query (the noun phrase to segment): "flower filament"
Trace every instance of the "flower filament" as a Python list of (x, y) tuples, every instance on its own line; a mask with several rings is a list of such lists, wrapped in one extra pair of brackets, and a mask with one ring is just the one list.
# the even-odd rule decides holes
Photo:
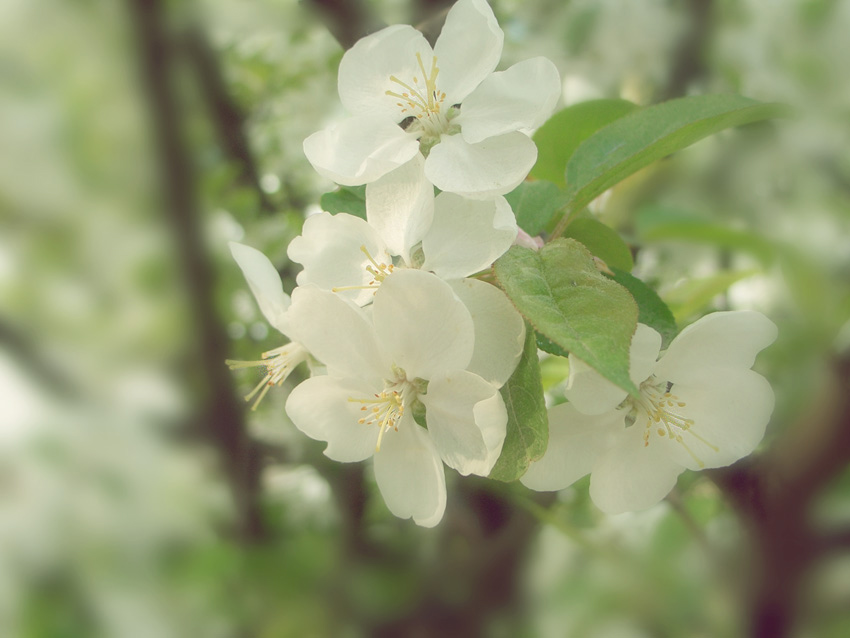
[(365, 245), (361, 245), (360, 249), (365, 255), (369, 263), (365, 267), (366, 272), (371, 276), (371, 280), (365, 285), (345, 286), (331, 288), (332, 292), (338, 292), (350, 290), (377, 289), (387, 276), (391, 274), (395, 267), (392, 263), (388, 264), (381, 263), (375, 260), (368, 250)]
[(386, 386), (382, 392), (373, 394), (373, 398), (359, 398), (349, 397), (348, 401), (361, 404), (360, 410), (365, 413), (357, 422), (362, 425), (376, 425), (380, 428), (376, 446), (376, 452), (380, 451), (381, 442), (385, 432), (390, 429), (397, 431), (399, 423), (404, 415), (407, 404), (414, 398), (416, 393), (411, 384), (406, 380), (392, 382), (385, 382)]
[(419, 126), (406, 129), (419, 137), (439, 138), (440, 133), (447, 131), (449, 122), (442, 109), (446, 96), (445, 92), (439, 91), (436, 85), (436, 80), (439, 73), (436, 55), (432, 59), (430, 70), (426, 71), (421, 54), (417, 52), (416, 55), (419, 68), (422, 74), (424, 86), (420, 82), (418, 76), (414, 76), (412, 85), (393, 75), (389, 77), (390, 81), (399, 86), (398, 90), (387, 90), (385, 94), (399, 100), (396, 104), (401, 108), (401, 113), (417, 118)]
[(309, 357), (309, 353), (300, 343), (290, 343), (263, 353), (260, 360), (252, 361), (226, 360), (225, 362), (231, 370), (253, 367), (266, 367), (266, 375), (251, 392), (244, 396), (246, 401), (250, 401), (256, 397), (251, 409), (255, 410), (270, 388), (281, 385), (288, 377), (292, 370), (300, 363)]
[(666, 437), (680, 444), (697, 463), (701, 469), (705, 466), (704, 461), (689, 447), (682, 434), (688, 434), (716, 452), (720, 449), (715, 446), (691, 429), (695, 422), (679, 413), (678, 409), (686, 407), (686, 403), (670, 392), (672, 384), (659, 383), (657, 379), (653, 376), (642, 384), (640, 388), (640, 399), (629, 399), (636, 409), (645, 413), (647, 417), (646, 428), (643, 436), (644, 446), (649, 446), (653, 427), (658, 437)]

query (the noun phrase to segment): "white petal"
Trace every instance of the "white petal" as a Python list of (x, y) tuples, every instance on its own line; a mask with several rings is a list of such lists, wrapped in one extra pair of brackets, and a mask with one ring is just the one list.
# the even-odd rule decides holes
[(515, 132), (491, 138), (474, 145), (466, 142), (461, 135), (443, 135), (439, 144), (432, 148), (425, 164), (425, 173), (429, 180), (441, 190), (476, 198), (486, 198), (510, 192), (524, 180), (537, 158), (537, 148), (533, 141), (522, 133)]
[(393, 25), (361, 39), (344, 54), (339, 66), (338, 85), (340, 99), (347, 110), (353, 114), (373, 114), (398, 123), (404, 116), (397, 104), (399, 99), (386, 94), (387, 90), (400, 93), (405, 90), (398, 84), (390, 80), (390, 75), (412, 85), (413, 76), (421, 76), (416, 53), (421, 54), (424, 63), (430, 65), (432, 49), (422, 34), (410, 25)]
[(389, 510), (399, 518), (412, 518), (416, 524), (426, 527), (432, 527), (441, 521), (446, 503), (445, 477), (443, 465), (428, 433), (414, 422), (412, 416), (404, 416), (398, 427), (398, 431), (390, 430), (384, 434), (380, 451), (374, 455), (374, 467), (377, 484)]
[(439, 70), (437, 87), (447, 94), (446, 102), (450, 105), (462, 102), (464, 98), (470, 94), (474, 88), (495, 69), (501, 56), (504, 35), (491, 9), (486, 0), (459, 0), (448, 13), (444, 26), (434, 48)]
[(681, 435), (690, 452), (683, 445), (671, 443), (672, 453), (678, 463), (695, 470), (705, 467), (722, 467), (730, 464), (752, 452), (762, 439), (774, 406), (774, 394), (770, 385), (764, 377), (748, 369), (734, 368), (704, 368), (700, 378), (693, 376), (692, 383), (672, 385), (671, 392), (684, 405), (671, 408), (683, 417), (693, 419), (694, 425)]
[[(568, 385), (564, 392), (568, 400), (583, 414), (592, 415), (601, 414), (617, 407), (629, 393), (605, 378), (594, 369), (570, 353), (570, 375)], [(639, 324), (630, 346), (630, 377), (635, 384), (639, 385), (648, 378), (655, 364), (662, 340), (658, 332), (643, 324)]]
[(522, 353), (525, 337), (525, 322), (502, 291), (496, 287), (476, 279), (465, 279), (449, 283), (455, 293), (469, 310), (474, 326), (475, 333), (473, 354), (467, 370), (480, 376), (497, 387), (501, 387), (510, 377), (519, 361)]
[(310, 351), (312, 355), (326, 365), (331, 373), (339, 376), (373, 380), (385, 378), (391, 373), (384, 365), (378, 346), (374, 327), (362, 310), (337, 294), (312, 287), (298, 287), (293, 292), (293, 302), (288, 315), (293, 339), (299, 342)]
[(428, 430), (443, 461), (463, 475), (473, 474), (487, 476), (500, 455), (506, 432), (507, 414), (504, 403), (497, 389), (479, 376), (466, 371), (457, 371), (430, 379), (427, 394), (420, 398), (425, 405)]
[(401, 269), (386, 278), (376, 294), (372, 307), (373, 319), (385, 357), (385, 364), (403, 369), (409, 379), (415, 377), (426, 379), (443, 372), (465, 369), (471, 360), (474, 343), (474, 328), (469, 312), (447, 284), (432, 274), (419, 270)]
[(664, 447), (651, 444), (645, 447), (643, 439), (643, 429), (635, 424), (619, 436), (617, 444), (602, 453), (595, 463), (591, 474), (590, 495), (597, 507), (610, 514), (646, 509), (661, 501), (675, 485), (678, 476), (684, 469), (668, 456)]
[[(301, 234), (290, 242), (287, 253), (292, 261), (302, 264), (305, 268), (297, 275), (297, 283), (301, 286), (312, 285), (329, 291), (336, 287), (349, 287), (366, 286), (375, 276), (366, 269), (374, 261), (381, 265), (390, 266), (393, 260), (387, 252), (376, 231), (365, 220), (343, 213), (332, 215), (326, 211), (306, 218)], [(372, 301), (375, 289), (354, 289), (338, 292), (360, 306)]]
[(368, 222), (380, 235), (392, 254), (400, 255), (406, 263), (410, 263), (410, 249), (422, 239), (432, 222), (434, 211), (434, 187), (424, 176), (424, 157), (418, 153), (411, 161), (394, 170), (366, 187), (366, 206)]
[(515, 64), (505, 71), (492, 74), (481, 83), (463, 102), (460, 114), (453, 123), (460, 125), (464, 139), (470, 143), (476, 143), (490, 137), (514, 131), (526, 132), (543, 124), (552, 113), (561, 93), (560, 77), (554, 64), (546, 58), (538, 57)]
[(303, 147), (305, 155), (318, 173), (342, 185), (359, 185), (373, 181), (411, 160), (419, 152), (419, 142), (391, 120), (370, 114), (351, 117), (313, 134), (304, 141)]
[(443, 192), (436, 198), (433, 223), (421, 243), (425, 257), (423, 269), (432, 271), (443, 279), (459, 279), (489, 268), (495, 260), (507, 251), (516, 239), (518, 230), (512, 210), (507, 201), (501, 196), (485, 200), (471, 200), (452, 193)]
[(612, 410), (601, 415), (587, 416), (580, 413), (569, 402), (549, 409), (549, 440), (545, 455), (539, 460), (532, 463), (525, 475), (520, 479), (523, 484), (536, 491), (554, 491), (563, 489), (590, 472), (597, 458), (617, 441), (617, 435), (624, 431), (625, 412)]
[(677, 336), (656, 366), (655, 374), (658, 378), (678, 382), (686, 382), (694, 376), (699, 376), (702, 368), (719, 366), (749, 368), (753, 365), (756, 355), (775, 340), (778, 332), (776, 325), (762, 314), (754, 311), (713, 312), (688, 326)]
[(630, 346), (630, 379), (638, 386), (652, 374), (656, 365), (662, 342), (662, 337), (657, 331), (644, 324), (638, 324)]
[(362, 415), (361, 404), (349, 401), (350, 397), (370, 397), (380, 389), (356, 379), (339, 379), (328, 376), (317, 376), (304, 381), (293, 389), (286, 402), (286, 412), (297, 428), (310, 438), (329, 443), (323, 454), (334, 460), (344, 462), (360, 461), (370, 457), (375, 452), (379, 430), (377, 426), (358, 423)]
[(270, 324), (283, 333), (287, 334), (285, 314), (290, 304), (290, 297), (284, 293), (281, 278), (277, 270), (263, 253), (249, 246), (231, 241), (229, 244), (232, 255), (240, 268), (263, 314)]

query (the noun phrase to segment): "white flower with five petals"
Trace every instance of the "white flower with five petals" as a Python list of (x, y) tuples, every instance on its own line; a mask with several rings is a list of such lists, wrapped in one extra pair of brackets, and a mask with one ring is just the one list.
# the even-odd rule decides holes
[(459, 0), (449, 11), (441, 34), (433, 49), (420, 32), (408, 25), (393, 25), (360, 40), (343, 56), (339, 71), (338, 87), (341, 101), (352, 117), (309, 136), (304, 143), (305, 155), (319, 173), (343, 185), (371, 183), (420, 154), (427, 158), (423, 168), (428, 179), (441, 190), (479, 198), (510, 192), (524, 179), (536, 160), (537, 149), (525, 132), (540, 126), (552, 112), (560, 93), (560, 77), (554, 65), (546, 58), (534, 58), (516, 64), (505, 71), (494, 73), (502, 52), (504, 36), (486, 0)]
[(549, 410), (550, 440), (546, 454), (520, 479), (526, 486), (539, 491), (561, 490), (589, 472), (591, 476), (590, 495), (596, 505), (605, 512), (614, 513), (644, 509), (657, 503), (669, 493), (682, 471), (726, 466), (747, 455), (760, 443), (774, 406), (774, 394), (765, 378), (750, 369), (758, 352), (775, 340), (778, 328), (762, 314), (750, 311), (714, 312), (682, 330), (659, 360), (661, 335), (640, 323), (631, 344), (630, 377), (640, 389), (640, 398), (632, 397), (570, 354), (570, 380), (565, 394), (570, 401)]
[[(279, 274), (267, 257), (254, 248), (235, 242), (230, 242), (231, 253), (241, 270), (263, 314), (270, 324), (285, 336), (290, 335), (290, 325), (287, 319), (287, 312), (291, 303), (290, 297), (284, 292)], [(299, 363), (309, 360), (309, 351), (299, 343), (293, 341), (285, 345), (263, 353), (260, 360), (250, 361), (226, 360), (232, 370), (250, 367), (262, 367), (266, 369), (266, 374), (256, 387), (244, 398), (248, 401), (254, 399), (254, 410), (271, 387), (282, 384)]]
[[(505, 404), (495, 386), (469, 370), (474, 348), (474, 328), (470, 313), (448, 285), (431, 274), (417, 270), (399, 270), (386, 278), (367, 312), (338, 295), (312, 287), (297, 287), (288, 316), (298, 338), (327, 368), (327, 375), (313, 377), (295, 387), (285, 407), (294, 424), (309, 437), (329, 443), (324, 454), (340, 462), (357, 462), (374, 456), (375, 479), (392, 514), (429, 527), (441, 521), (446, 501), (443, 462), (462, 474), (488, 475), (497, 460), (504, 441), (507, 419)], [(425, 406), (427, 429), (420, 426), (413, 417), (418, 402)]]
[(477, 373), (498, 386), (506, 382), (519, 360), (524, 342), (525, 326), (522, 318), (501, 290), (482, 281), (465, 278), (487, 268), (511, 246), (517, 234), (517, 227), (509, 205), (501, 195), (489, 200), (469, 200), (450, 193), (442, 193), (434, 199), (432, 186), (417, 173), (415, 161), (394, 171), (383, 184), (368, 185), (366, 201), (368, 222), (350, 215), (322, 213), (307, 218), (301, 235), (292, 240), (288, 249), (289, 258), (305, 267), (297, 276), (299, 286), (312, 285), (341, 295), (362, 306), (371, 302), (382, 281), (391, 273), (402, 268), (418, 268), (429, 271), (446, 280), (471, 313), (475, 329), (474, 367)]

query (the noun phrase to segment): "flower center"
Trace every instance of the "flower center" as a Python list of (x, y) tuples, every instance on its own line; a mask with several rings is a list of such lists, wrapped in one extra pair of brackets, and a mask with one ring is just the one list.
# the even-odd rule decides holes
[(680, 409), (687, 407), (685, 402), (670, 392), (673, 384), (660, 382), (653, 376), (640, 386), (641, 395), (639, 399), (631, 399), (633, 407), (638, 411), (643, 411), (647, 417), (646, 427), (643, 437), (645, 446), (649, 446), (653, 432), (661, 438), (667, 438), (680, 444), (697, 463), (702, 469), (705, 464), (690, 447), (684, 437), (690, 435), (716, 452), (720, 449), (692, 430), (695, 421), (680, 414)]
[(266, 352), (262, 353), (261, 360), (251, 361), (228, 360), (224, 361), (232, 370), (252, 367), (266, 367), (266, 375), (253, 390), (244, 397), (246, 401), (250, 401), (256, 397), (251, 409), (255, 410), (270, 388), (282, 384), (297, 365), (309, 357), (309, 353), (301, 344), (293, 342)]
[(370, 253), (365, 245), (361, 245), (360, 249), (365, 255), (368, 261), (365, 267), (365, 271), (371, 278), (366, 284), (362, 285), (335, 287), (331, 288), (332, 292), (339, 292), (351, 290), (357, 290), (372, 289), (376, 291), (387, 276), (388, 276), (394, 271), (395, 267), (392, 263), (385, 264), (376, 260)]
[(397, 432), (399, 423), (404, 415), (406, 408), (416, 397), (417, 393), (413, 385), (404, 376), (404, 371), (397, 370), (398, 379), (393, 381), (384, 380), (385, 387), (383, 391), (368, 398), (361, 398), (349, 397), (348, 401), (361, 404), (360, 410), (365, 413), (357, 422), (362, 425), (377, 425), (379, 429), (376, 452), (380, 451), (381, 442), (384, 434), (387, 430), (392, 429)]
[(389, 77), (390, 81), (398, 86), (398, 90), (387, 90), (385, 94), (397, 99), (396, 105), (401, 108), (402, 117), (415, 118), (407, 129), (425, 144), (433, 145), (442, 133), (449, 131), (449, 118), (443, 107), (447, 95), (436, 87), (436, 80), (439, 73), (436, 56), (432, 57), (430, 70), (426, 70), (421, 54), (416, 52), (418, 65), (422, 75), (421, 82), (418, 75), (414, 75), (411, 83), (406, 82), (393, 75)]

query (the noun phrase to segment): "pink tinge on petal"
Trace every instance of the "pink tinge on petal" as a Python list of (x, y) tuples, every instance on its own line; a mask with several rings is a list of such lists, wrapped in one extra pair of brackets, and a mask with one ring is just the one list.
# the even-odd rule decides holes
[(545, 243), (541, 236), (532, 237), (521, 228), (518, 228), (518, 232), (517, 237), (513, 244), (537, 251), (543, 247)]

